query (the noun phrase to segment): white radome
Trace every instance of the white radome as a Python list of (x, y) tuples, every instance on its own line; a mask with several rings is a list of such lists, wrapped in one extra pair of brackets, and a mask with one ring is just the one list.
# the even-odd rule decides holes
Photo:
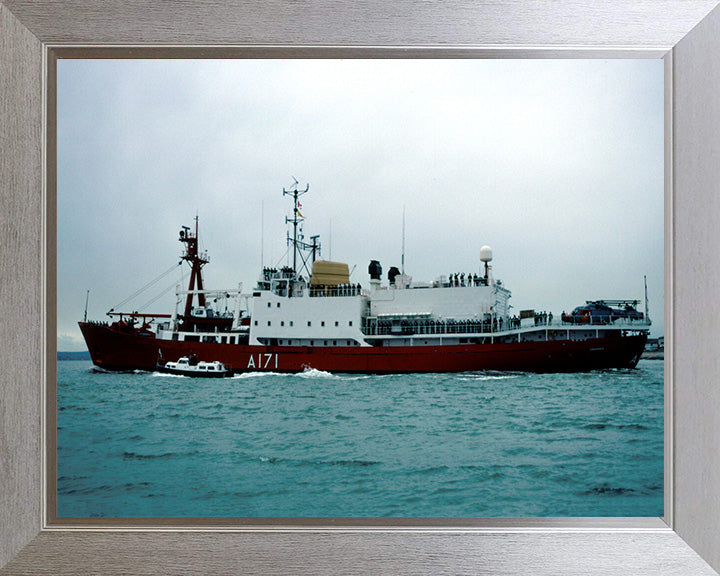
[(489, 262), (493, 259), (491, 246), (490, 247), (486, 245), (481, 247), (480, 252), (480, 260), (483, 262)]

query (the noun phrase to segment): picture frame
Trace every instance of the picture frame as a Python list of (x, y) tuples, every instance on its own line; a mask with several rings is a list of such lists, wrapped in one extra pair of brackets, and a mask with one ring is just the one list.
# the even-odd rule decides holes
[[(352, 3), (308, 3), (304, 18), (279, 3), (237, 6), (224, 2), (180, 3), (172, 11), (166, 4), (126, 3), (119, 14), (117, 4), (69, 2), (37, 7), (30, 1), (3, 1), (0, 8), (0, 73), (11, 81), (0, 87), (0, 98), (9, 112), (0, 129), (3, 142), (11, 142), (0, 176), (3, 185), (2, 238), (3, 327), (5, 371), (2, 377), (3, 434), (0, 438), (0, 481), (0, 573), (153, 573), (157, 572), (250, 573), (522, 573), (529, 564), (536, 573), (670, 574), (677, 573), (712, 574), (720, 565), (716, 534), (720, 533), (720, 456), (711, 450), (718, 437), (720, 417), (708, 409), (720, 394), (714, 390), (717, 345), (710, 336), (719, 272), (703, 267), (705, 252), (719, 240), (712, 218), (717, 168), (710, 163), (713, 134), (706, 127), (720, 125), (720, 106), (710, 98), (720, 84), (716, 59), (720, 14), (715, 1), (620, 2), (598, 8), (588, 1), (563, 7), (547, 1), (524, 6), (522, 2), (479, 4), (464, 1), (443, 12), (437, 4), (402, 3), (395, 12), (380, 3), (360, 9)], [(260, 56), (347, 55), (360, 51), (368, 57), (434, 57), (443, 49), (457, 56), (492, 57), (664, 56), (666, 64), (667, 115), (666, 166), (666, 300), (667, 349), (666, 518), (603, 520), (536, 519), (481, 524), (434, 521), (423, 526), (408, 522), (375, 526), (331, 521), (325, 525), (198, 528), (180, 525), (88, 526), (61, 527), (48, 524), (47, 473), (42, 455), (55, 446), (42, 427), (51, 404), (44, 402), (42, 383), (52, 375), (54, 346), (46, 339), (46, 323), (54, 316), (43, 278), (54, 264), (44, 241), (52, 241), (50, 200), (43, 196), (53, 172), (43, 168), (55, 154), (52, 139), (44, 136), (48, 121), (46, 76), (56, 49), (101, 50), (108, 44), (135, 46), (160, 43), (175, 55), (203, 52), (170, 44), (243, 45)], [(30, 335), (18, 337), (17, 325), (29, 326)], [(283, 41), (283, 34), (294, 26), (302, 31)], [(690, 318), (703, 318), (700, 332)], [(367, 22), (361, 31), (349, 24)], [(413, 17), (412, 26), (398, 16)]]

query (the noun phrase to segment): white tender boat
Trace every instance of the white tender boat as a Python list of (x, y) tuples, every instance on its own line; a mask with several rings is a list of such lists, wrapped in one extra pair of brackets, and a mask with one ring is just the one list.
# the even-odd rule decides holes
[(198, 361), (196, 355), (192, 355), (188, 357), (181, 357), (176, 361), (170, 361), (163, 364), (158, 363), (157, 367), (159, 371), (170, 374), (187, 376), (192, 377), (212, 377), (216, 378), (229, 376), (231, 372), (222, 362), (216, 361), (206, 362), (208, 361)]

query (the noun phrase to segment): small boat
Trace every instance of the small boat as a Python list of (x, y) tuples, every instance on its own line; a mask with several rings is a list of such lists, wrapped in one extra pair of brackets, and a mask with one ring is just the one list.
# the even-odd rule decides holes
[(158, 363), (157, 367), (158, 371), (169, 374), (193, 377), (222, 378), (231, 375), (231, 371), (222, 363), (218, 361), (199, 361), (195, 355), (181, 357), (176, 361), (169, 361), (164, 364)]

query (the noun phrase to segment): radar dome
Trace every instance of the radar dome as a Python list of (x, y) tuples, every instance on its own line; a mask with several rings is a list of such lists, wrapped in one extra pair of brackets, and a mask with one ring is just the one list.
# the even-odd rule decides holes
[(493, 258), (492, 253), (492, 249), (488, 246), (486, 245), (481, 247), (480, 252), (480, 260), (483, 262), (488, 262), (492, 261)]

